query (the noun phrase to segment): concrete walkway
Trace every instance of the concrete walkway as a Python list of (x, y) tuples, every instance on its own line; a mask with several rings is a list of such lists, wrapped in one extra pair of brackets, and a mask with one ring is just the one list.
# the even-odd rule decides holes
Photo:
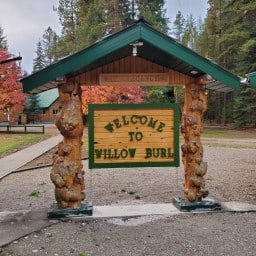
[(21, 167), (27, 163), (38, 157), (49, 150), (55, 146), (61, 141), (62, 141), (62, 135), (57, 135), (59, 136), (55, 136), (43, 141), (21, 150), (7, 156), (0, 159), (0, 180), (4, 177), (14, 172)]

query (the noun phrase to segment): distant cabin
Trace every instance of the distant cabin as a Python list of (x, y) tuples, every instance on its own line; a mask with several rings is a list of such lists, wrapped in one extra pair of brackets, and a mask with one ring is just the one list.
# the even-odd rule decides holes
[(59, 89), (56, 88), (45, 91), (44, 91), (35, 95), (29, 96), (26, 98), (27, 104), (27, 106), (24, 112), (26, 115), (27, 119), (26, 123), (53, 123), (56, 115), (58, 113), (59, 105), (59, 97), (58, 90)]

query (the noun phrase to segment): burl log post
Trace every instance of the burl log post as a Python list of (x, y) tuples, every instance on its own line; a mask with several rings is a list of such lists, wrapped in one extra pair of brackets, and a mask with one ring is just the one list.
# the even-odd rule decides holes
[(59, 208), (79, 208), (85, 196), (84, 191), (85, 187), (84, 180), (84, 174), (81, 158), (81, 152), (83, 129), (81, 99), (81, 89), (79, 84), (71, 83), (64, 83), (58, 85), (60, 105), (59, 110), (55, 120), (55, 123), (60, 132), (64, 136), (63, 141), (58, 144), (58, 151), (53, 160), (53, 164), (50, 177), (55, 186), (55, 197)]
[(182, 120), (181, 132), (184, 138), (184, 143), (181, 147), (182, 151), (182, 160), (184, 167), (185, 174), (184, 189), (184, 196), (186, 201), (192, 202), (201, 201), (203, 197), (207, 196), (208, 192), (204, 190), (205, 186), (205, 182), (203, 177), (207, 171), (207, 163), (203, 161), (203, 149), (200, 137), (202, 130), (202, 116), (207, 107), (207, 96), (203, 87), (203, 85), (197, 84), (187, 84), (185, 87), (185, 99), (183, 111)]

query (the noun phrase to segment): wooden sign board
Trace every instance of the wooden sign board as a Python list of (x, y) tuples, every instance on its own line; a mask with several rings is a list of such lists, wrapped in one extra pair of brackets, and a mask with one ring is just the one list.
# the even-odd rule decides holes
[(169, 85), (169, 74), (167, 73), (132, 73), (134, 74), (128, 73), (108, 73), (106, 74), (99, 74), (99, 81), (100, 85), (117, 86), (147, 86), (164, 86)]
[(179, 166), (179, 108), (177, 104), (105, 104), (95, 105), (91, 104), (89, 107), (89, 168), (137, 167), (158, 166)]

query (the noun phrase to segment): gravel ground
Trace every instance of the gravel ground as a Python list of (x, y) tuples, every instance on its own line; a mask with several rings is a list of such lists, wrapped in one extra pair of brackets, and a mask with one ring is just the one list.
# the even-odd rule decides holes
[[(161, 256), (166, 255), (233, 255), (255, 255), (256, 247), (256, 213), (222, 213), (183, 214), (172, 216), (155, 216), (127, 219), (90, 220), (81, 222), (69, 221), (58, 223), (16, 241), (1, 249), (0, 254), (4, 256), (11, 255), (66, 255), (87, 256), (92, 255), (107, 256), (116, 255), (121, 256), (130, 255), (134, 256), (151, 255)], [(159, 203), (170, 203), (174, 197), (182, 197), (183, 172), (182, 167), (176, 168), (144, 168), (122, 169), (103, 169), (86, 171), (87, 199), (95, 205)], [(208, 171), (206, 175), (206, 187), (210, 193), (210, 197), (222, 202), (229, 201), (238, 201), (256, 204), (256, 149), (251, 147), (256, 141), (238, 140), (225, 140), (225, 145), (216, 146), (215, 141), (207, 140), (204, 149), (204, 160), (208, 162)], [(49, 207), (55, 202), (54, 195), (54, 187), (49, 178), (50, 166), (34, 170), (12, 174), (0, 181), (0, 211), (10, 211), (39, 209), (45, 207)], [(84, 167), (87, 168), (87, 161), (84, 161)], [(43, 160), (37, 159), (36, 165)], [(226, 148), (227, 144), (232, 145)]]
[(3, 249), (1, 255), (6, 256), (20, 255), (18, 256), (39, 255), (64, 256), (68, 255), (85, 256), (149, 256), (205, 256), (209, 255), (213, 256), (217, 255), (228, 256), (251, 256), (255, 255), (256, 243), (256, 236), (255, 232), (256, 224), (256, 215), (252, 213), (243, 214), (221, 213), (215, 214), (199, 214), (179, 215), (152, 219), (145, 223), (138, 225), (132, 225), (133, 222), (128, 220), (120, 222), (116, 224), (111, 220), (97, 220), (85, 222), (72, 222), (60, 223), (47, 228), (40, 231), (11, 244)]

